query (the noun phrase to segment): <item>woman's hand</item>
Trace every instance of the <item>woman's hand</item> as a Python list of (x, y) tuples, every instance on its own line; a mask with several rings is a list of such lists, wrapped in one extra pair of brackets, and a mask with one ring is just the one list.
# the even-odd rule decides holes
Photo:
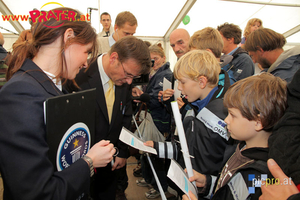
[(90, 149), (86, 155), (87, 156), (91, 158), (93, 162), (93, 167), (96, 168), (100, 167), (104, 167), (113, 159), (113, 155), (114, 155), (116, 151), (113, 144), (106, 140), (101, 140), (101, 141), (97, 143)]

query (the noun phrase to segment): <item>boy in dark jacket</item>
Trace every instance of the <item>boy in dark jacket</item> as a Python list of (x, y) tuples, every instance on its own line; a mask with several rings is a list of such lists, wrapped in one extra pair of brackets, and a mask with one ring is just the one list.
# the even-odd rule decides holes
[[(179, 81), (178, 88), (194, 108), (188, 111), (185, 116), (183, 123), (190, 155), (193, 155), (192, 164), (193, 168), (203, 173), (216, 176), (222, 167), (223, 156), (226, 148), (229, 144), (227, 133), (224, 120), (227, 115), (227, 111), (224, 107), (222, 98), (230, 85), (228, 74), (221, 69), (219, 63), (215, 57), (211, 52), (204, 50), (192, 50), (184, 55), (176, 64), (174, 70), (175, 78)], [(185, 168), (182, 155), (180, 153), (180, 144), (173, 142), (158, 142), (148, 141), (144, 144), (154, 147), (157, 151), (159, 157), (168, 158), (174, 158)], [(221, 75), (225, 76), (225, 80), (221, 84), (219, 81), (219, 76)]]
[(243, 79), (232, 85), (225, 95), (224, 100), (224, 106), (228, 108), (228, 115), (224, 121), (226, 122), (228, 131), (233, 139), (241, 141), (231, 155), (224, 166), (217, 180), (214, 176), (201, 174), (194, 170), (194, 176), (190, 178), (190, 182), (196, 180), (197, 187), (204, 187), (199, 192), (209, 196), (214, 190), (212, 199), (225, 199), (229, 200), (234, 199), (258, 199), (261, 193), (259, 180), (266, 179), (269, 173), (266, 162), (268, 158), (268, 139), (272, 132), (273, 127), (282, 116), (286, 108), (286, 82), (279, 78), (267, 73)]

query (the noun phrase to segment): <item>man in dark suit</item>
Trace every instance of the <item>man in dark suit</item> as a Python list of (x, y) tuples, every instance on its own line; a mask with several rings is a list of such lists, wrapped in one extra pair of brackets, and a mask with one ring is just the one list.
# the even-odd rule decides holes
[[(110, 200), (115, 198), (117, 188), (118, 172), (120, 170), (126, 170), (125, 166), (128, 155), (128, 146), (119, 140), (119, 135), (123, 126), (129, 129), (131, 124), (132, 111), (131, 94), (131, 85), (133, 78), (142, 74), (149, 72), (151, 64), (150, 54), (147, 46), (143, 41), (132, 36), (128, 36), (121, 39), (115, 43), (107, 54), (103, 54), (97, 58), (97, 60), (91, 64), (89, 68), (80, 72), (75, 79), (79, 87), (83, 90), (92, 88), (96, 88), (97, 93), (96, 96), (96, 126), (95, 142), (105, 139), (110, 141), (117, 149), (118, 154), (115, 158), (114, 163), (109, 164), (103, 168), (97, 168), (93, 183), (94, 185), (92, 194), (93, 200)], [(108, 100), (107, 93), (113, 87), (114, 99), (112, 100)], [(113, 102), (111, 116), (110, 115), (109, 104)], [(113, 81), (113, 86), (110, 86), (108, 82)]]

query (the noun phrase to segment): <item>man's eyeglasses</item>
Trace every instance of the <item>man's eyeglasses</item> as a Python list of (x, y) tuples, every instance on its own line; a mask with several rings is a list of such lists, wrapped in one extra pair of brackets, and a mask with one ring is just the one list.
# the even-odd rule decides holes
[(122, 63), (123, 62), (120, 62), (124, 72), (125, 76), (125, 78), (130, 78), (133, 79), (141, 77), (139, 76), (135, 76), (125, 71), (125, 69)]

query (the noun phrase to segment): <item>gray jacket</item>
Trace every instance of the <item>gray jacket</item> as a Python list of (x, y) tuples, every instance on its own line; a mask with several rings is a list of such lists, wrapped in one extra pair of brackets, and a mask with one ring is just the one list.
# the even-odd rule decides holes
[(297, 70), (300, 68), (300, 46), (297, 46), (293, 48), (285, 51), (284, 51), (270, 67), (267, 71), (268, 72), (285, 80), (289, 83), (292, 79)]

